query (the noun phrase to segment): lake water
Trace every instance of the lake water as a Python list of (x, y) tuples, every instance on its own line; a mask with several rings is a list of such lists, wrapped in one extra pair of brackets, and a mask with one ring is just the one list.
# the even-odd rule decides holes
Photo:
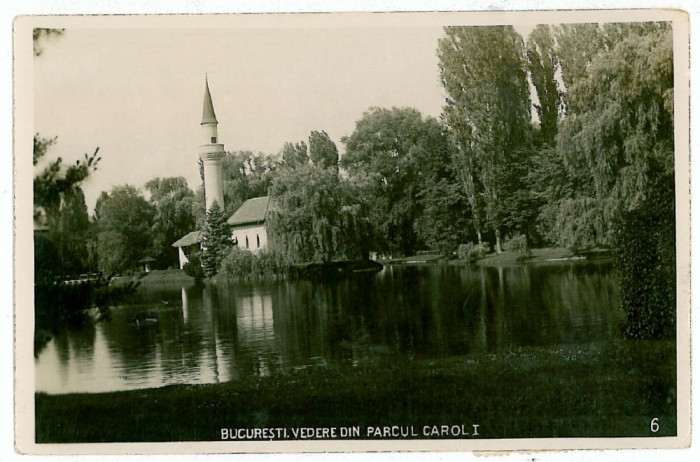
[(618, 308), (619, 288), (610, 262), (570, 262), (558, 264), (488, 268), (443, 265), (387, 266), (379, 273), (360, 273), (332, 282), (309, 281), (220, 284), (206, 287), (144, 286), (123, 306), (113, 308), (112, 320), (81, 331), (71, 331), (54, 338), (35, 360), (36, 390), (50, 393), (97, 392), (157, 387), (164, 385), (226, 382), (249, 376), (268, 376), (296, 369), (330, 366), (351, 368), (380, 357), (395, 355), (429, 358), (486, 352), (495, 353), (522, 346), (557, 347), (566, 345), (619, 340), (625, 315)]

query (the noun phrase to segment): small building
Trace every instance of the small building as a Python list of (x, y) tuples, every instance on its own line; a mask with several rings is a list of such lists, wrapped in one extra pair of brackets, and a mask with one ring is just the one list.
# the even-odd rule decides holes
[(233, 240), (239, 248), (255, 252), (268, 248), (268, 238), (266, 228), (266, 219), (270, 201), (269, 196), (264, 196), (246, 200), (226, 222), (231, 226)]
[(189, 233), (172, 244), (172, 246), (178, 248), (180, 270), (183, 269), (184, 265), (189, 262), (189, 258), (193, 252), (201, 250), (201, 243), (203, 239), (203, 235), (202, 231), (194, 231)]
[(143, 271), (147, 273), (151, 271), (151, 268), (154, 262), (158, 261), (157, 260), (151, 257), (147, 256), (138, 262)]

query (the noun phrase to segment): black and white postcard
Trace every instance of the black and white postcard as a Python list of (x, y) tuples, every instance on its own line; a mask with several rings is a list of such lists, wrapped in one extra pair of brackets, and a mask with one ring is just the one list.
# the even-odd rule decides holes
[(680, 448), (690, 445), (690, 371), (689, 18), (673, 10), (611, 10), (582, 12), (241, 14), (136, 16), (24, 16), (15, 19), (15, 381), (16, 451), (31, 454), (102, 454), (549, 450), (562, 449)]

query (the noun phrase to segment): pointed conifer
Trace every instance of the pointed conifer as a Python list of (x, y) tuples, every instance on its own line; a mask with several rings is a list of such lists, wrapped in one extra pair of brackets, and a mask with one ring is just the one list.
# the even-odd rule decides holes
[(220, 263), (227, 254), (232, 244), (230, 229), (223, 211), (217, 201), (214, 202), (206, 214), (206, 220), (203, 238), (202, 266), (206, 277), (212, 277), (216, 275), (219, 269)]

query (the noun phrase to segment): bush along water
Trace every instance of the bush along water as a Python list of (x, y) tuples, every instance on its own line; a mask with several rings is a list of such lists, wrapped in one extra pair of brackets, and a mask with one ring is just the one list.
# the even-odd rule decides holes
[(514, 237), (506, 241), (504, 245), (504, 250), (516, 253), (519, 259), (522, 258), (527, 258), (531, 256), (531, 252), (528, 243), (527, 236), (522, 234)]
[(485, 257), (489, 250), (489, 245), (485, 241), (480, 244), (469, 243), (465, 244), (460, 244), (457, 250), (457, 255), (459, 259), (463, 261), (472, 262), (476, 261)]
[(219, 271), (219, 276), (228, 279), (238, 279), (242, 280), (251, 279), (278, 279), (287, 277), (289, 269), (280, 256), (273, 251), (269, 250), (262, 250), (254, 254), (248, 250), (244, 250), (234, 246), (230, 250), (222, 262)]

